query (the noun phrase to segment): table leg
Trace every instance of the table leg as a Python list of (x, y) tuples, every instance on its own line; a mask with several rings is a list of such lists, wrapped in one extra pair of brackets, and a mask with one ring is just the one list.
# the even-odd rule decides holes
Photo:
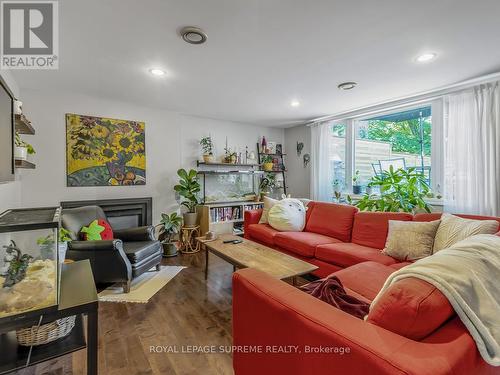
[(97, 308), (96, 310), (88, 313), (87, 316), (87, 375), (97, 375), (98, 371), (98, 319)]
[(208, 247), (205, 247), (205, 279), (206, 281), (208, 277), (208, 270), (209, 256), (209, 252)]

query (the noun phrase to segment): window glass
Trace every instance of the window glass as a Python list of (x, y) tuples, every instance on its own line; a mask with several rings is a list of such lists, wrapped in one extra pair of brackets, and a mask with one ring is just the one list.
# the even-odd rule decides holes
[(331, 137), (329, 145), (330, 166), (332, 179), (333, 191), (341, 192), (345, 191), (346, 183), (345, 179), (346, 143), (346, 124), (334, 123), (331, 126)]

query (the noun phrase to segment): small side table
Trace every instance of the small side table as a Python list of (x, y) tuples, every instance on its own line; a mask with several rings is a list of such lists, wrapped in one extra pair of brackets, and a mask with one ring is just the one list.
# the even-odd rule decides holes
[(182, 227), (180, 234), (180, 247), (179, 251), (184, 254), (191, 254), (196, 253), (200, 251), (200, 243), (195, 238), (200, 236), (200, 225), (192, 227)]

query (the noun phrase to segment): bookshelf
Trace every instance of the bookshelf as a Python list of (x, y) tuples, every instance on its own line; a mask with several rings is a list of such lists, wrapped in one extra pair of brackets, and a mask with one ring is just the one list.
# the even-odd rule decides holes
[(201, 235), (204, 235), (208, 231), (212, 231), (218, 234), (233, 233), (241, 236), (243, 233), (244, 211), (262, 208), (263, 202), (247, 201), (246, 202), (210, 203), (205, 204), (198, 207)]

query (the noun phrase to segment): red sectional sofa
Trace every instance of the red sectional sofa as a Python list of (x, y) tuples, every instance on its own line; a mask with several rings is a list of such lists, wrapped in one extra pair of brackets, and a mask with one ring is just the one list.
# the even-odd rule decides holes
[[(373, 212), (360, 212), (353, 206), (322, 202), (309, 202), (308, 207), (304, 232), (278, 232), (267, 224), (258, 224), (263, 210), (253, 210), (245, 212), (244, 221), (245, 238), (258, 242), (318, 266), (320, 268), (313, 273), (317, 276), (325, 277), (334, 272), (359, 263), (370, 261), (389, 266), (394, 269), (398, 269), (408, 264), (381, 253), (386, 241), (389, 220), (416, 221), (429, 221), (439, 219), (441, 214), (436, 213), (428, 214), (420, 214)], [(470, 215), (458, 215), (465, 218), (482, 219), (494, 219), (500, 222), (500, 218)]]
[[(445, 297), (430, 284), (414, 278), (399, 281), (391, 286), (365, 320), (358, 319), (286, 283), (254, 269), (243, 269), (233, 274), (233, 338), (234, 342), (233, 365), (236, 375), (257, 374), (317, 375), (346, 374), (426, 374), (439, 375), (500, 374), (500, 367), (492, 367), (482, 359), (471, 336), (456, 315)], [(246, 237), (320, 266), (317, 275), (325, 276), (333, 271), (341, 281), (348, 293), (370, 303), (379, 292), (388, 276), (397, 269), (405, 265), (381, 253), (387, 235), (388, 219), (426, 221), (438, 219), (440, 214), (424, 214), (420, 215), (357, 212), (353, 207), (324, 203), (312, 202), (309, 206), (305, 231), (301, 233), (280, 233), (263, 224), (258, 224), (261, 211), (245, 212), (245, 233)], [(487, 219), (483, 217), (461, 215), (470, 218)]]

